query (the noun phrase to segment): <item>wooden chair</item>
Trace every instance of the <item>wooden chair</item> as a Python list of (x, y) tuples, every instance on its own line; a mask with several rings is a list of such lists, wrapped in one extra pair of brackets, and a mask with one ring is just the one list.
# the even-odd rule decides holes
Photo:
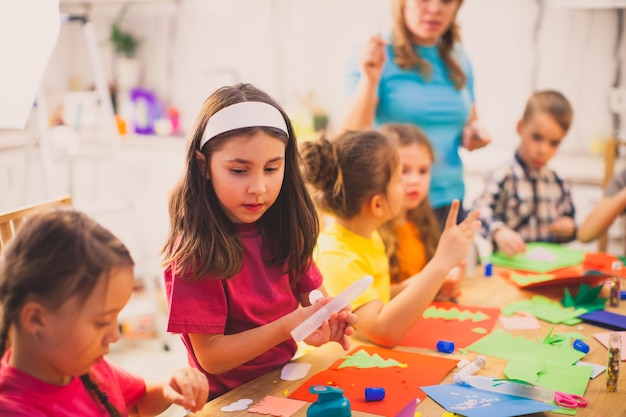
[(5, 248), (9, 241), (15, 234), (22, 223), (30, 214), (43, 209), (64, 205), (72, 205), (72, 198), (69, 194), (56, 199), (50, 200), (9, 211), (0, 213), (0, 253)]

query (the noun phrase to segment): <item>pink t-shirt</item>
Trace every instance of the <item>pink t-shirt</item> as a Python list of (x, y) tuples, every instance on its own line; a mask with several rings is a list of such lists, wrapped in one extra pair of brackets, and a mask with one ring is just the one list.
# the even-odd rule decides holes
[[(53, 385), (42, 381), (8, 364), (10, 349), (0, 361), (0, 416), (23, 417), (109, 417), (109, 413), (105, 409), (100, 401), (89, 391), (87, 391), (79, 377), (73, 377), (68, 384), (63, 386)], [(90, 372), (91, 378), (105, 394), (122, 416), (128, 416), (128, 409), (134, 407), (145, 394), (146, 386), (143, 379), (130, 374), (105, 359), (92, 366)]]
[(299, 302), (298, 293), (307, 293), (322, 285), (322, 277), (316, 266), (312, 263), (308, 271), (301, 276), (295, 291), (291, 288), (288, 275), (284, 272), (282, 267), (265, 265), (260, 249), (262, 242), (255, 224), (238, 225), (243, 251), (243, 265), (240, 273), (226, 280), (212, 279), (209, 275), (193, 282), (177, 276), (173, 279), (170, 267), (166, 270), (164, 275), (169, 307), (168, 332), (180, 333), (188, 352), (189, 363), (206, 374), (209, 382), (211, 399), (235, 388), (288, 362), (296, 351), (296, 342), (290, 339), (276, 346), (250, 361), (232, 370), (216, 375), (208, 374), (199, 364), (187, 334), (235, 334), (261, 326), (276, 320), (298, 308)]

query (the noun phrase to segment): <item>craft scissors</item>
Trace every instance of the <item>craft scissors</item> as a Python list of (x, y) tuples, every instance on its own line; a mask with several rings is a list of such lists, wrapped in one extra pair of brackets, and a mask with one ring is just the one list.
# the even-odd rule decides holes
[(588, 401), (584, 397), (574, 394), (569, 394), (558, 391), (556, 391), (554, 395), (554, 399), (557, 405), (566, 408), (570, 408), (587, 407)]

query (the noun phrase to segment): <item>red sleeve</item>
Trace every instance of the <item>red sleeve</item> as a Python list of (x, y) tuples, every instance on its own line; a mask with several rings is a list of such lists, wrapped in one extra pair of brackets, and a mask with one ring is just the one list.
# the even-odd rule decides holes
[(179, 276), (172, 276), (172, 269), (168, 268), (164, 274), (165, 284), (169, 309), (169, 313), (167, 331), (172, 333), (189, 334), (224, 334), (228, 312), (227, 299), (221, 280), (208, 277), (203, 277), (197, 280), (189, 280)]
[(311, 291), (320, 287), (323, 282), (323, 278), (320, 271), (312, 260), (309, 268), (304, 274), (300, 276), (297, 286), (298, 293), (307, 293)]

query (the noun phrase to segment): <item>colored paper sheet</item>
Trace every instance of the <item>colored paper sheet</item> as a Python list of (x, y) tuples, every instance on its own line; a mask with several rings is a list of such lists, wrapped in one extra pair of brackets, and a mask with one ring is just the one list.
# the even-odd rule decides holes
[(606, 371), (606, 366), (591, 363), (582, 361), (579, 361), (574, 364), (577, 366), (588, 366), (592, 368), (592, 373), (591, 371), (590, 379), (594, 379), (595, 378)]
[(344, 356), (345, 361), (337, 367), (340, 369), (347, 367), (366, 368), (379, 368), (402, 367), (407, 367), (407, 364), (403, 364), (393, 359), (389, 359), (385, 360), (376, 353), (372, 355), (361, 349), (352, 355)]
[(275, 417), (289, 417), (291, 416), (306, 404), (306, 402), (292, 399), (270, 396), (266, 396), (247, 411), (249, 412), (272, 416)]
[[(544, 371), (539, 376), (538, 385), (557, 391), (575, 394), (583, 396), (587, 387), (593, 368), (588, 366), (579, 366), (574, 365), (560, 368), (548, 366), (544, 367)], [(552, 411), (560, 414), (573, 415), (576, 413), (576, 409), (559, 408)]]
[(593, 335), (595, 339), (599, 341), (602, 345), (608, 348), (608, 343), (610, 334), (616, 333), (620, 334), (623, 342), (623, 347), (621, 351), (621, 361), (626, 361), (626, 331), (619, 331), (617, 332), (600, 332)]
[(597, 326), (619, 331), (626, 330), (626, 316), (619, 314), (601, 310), (598, 311), (593, 311), (579, 316), (579, 318), (586, 322), (590, 323)]
[[(384, 360), (392, 359), (408, 366), (404, 367), (376, 368), (363, 368), (349, 367), (338, 369), (345, 360), (344, 358), (337, 360), (327, 369), (316, 374), (303, 383), (299, 388), (289, 395), (290, 398), (312, 402), (316, 401), (316, 396), (308, 391), (311, 385), (327, 385), (338, 386), (344, 390), (344, 394), (350, 401), (352, 410), (361, 411), (378, 415), (396, 417), (407, 410), (407, 405), (417, 398), (421, 400), (426, 396), (418, 387), (425, 385), (437, 384), (457, 365), (457, 360), (414, 353), (368, 346), (352, 351), (350, 356), (362, 349), (370, 356), (377, 354)], [(365, 401), (364, 393), (366, 387), (385, 387), (386, 396), (382, 401), (372, 402)]]
[(564, 297), (561, 301), (564, 307), (584, 308), (588, 311), (602, 310), (605, 306), (607, 298), (600, 297), (600, 293), (603, 287), (602, 285), (591, 287), (587, 284), (581, 284), (578, 289), (576, 296), (572, 296), (568, 288), (564, 288)]
[(580, 308), (576, 309), (572, 307), (563, 307), (559, 302), (553, 301), (544, 296), (536, 295), (529, 300), (525, 300), (514, 302), (502, 307), (502, 315), (509, 316), (518, 311), (524, 311), (534, 315), (538, 319), (554, 324), (561, 323), (572, 325), (582, 322), (578, 317), (588, 311)]
[(556, 408), (555, 406), (538, 401), (527, 399), (520, 397), (503, 394), (481, 390), (466, 385), (448, 384), (424, 386), (421, 388), (430, 397), (448, 411), (460, 414), (467, 417), (509, 417), (518, 416), (552, 410)]
[(522, 311), (516, 311), (512, 316), (508, 316), (500, 315), (499, 320), (503, 327), (508, 330), (527, 329), (540, 329), (541, 326), (537, 319), (532, 314)]
[(544, 366), (559, 367), (566, 367), (570, 366), (582, 358), (585, 354), (568, 346), (559, 346), (547, 344), (540, 344), (534, 340), (526, 339), (521, 336), (515, 337), (509, 333), (501, 330), (496, 330), (468, 347), (468, 349), (474, 352), (507, 359), (511, 359), (520, 356), (527, 355), (536, 357), (539, 362)]
[(531, 288), (560, 285), (569, 285), (585, 283), (596, 285), (606, 278), (608, 275), (604, 273), (592, 270), (587, 270), (581, 265), (562, 268), (544, 273), (539, 273), (528, 271), (500, 268), (496, 272), (520, 288)]
[(526, 252), (510, 257), (500, 251), (495, 253), (490, 256), (489, 261), (495, 265), (509, 268), (536, 272), (543, 273), (557, 269), (575, 265), (582, 264), (585, 255), (584, 251), (567, 247), (562, 245), (540, 242), (528, 243)]
[(504, 374), (510, 379), (520, 380), (534, 384), (537, 384), (539, 379), (539, 374), (544, 371), (544, 367), (537, 357), (526, 354), (520, 354), (510, 357), (504, 369)]
[(402, 346), (419, 347), (436, 350), (437, 342), (441, 340), (454, 341), (456, 349), (464, 348), (478, 340), (485, 335), (474, 329), (480, 328), (485, 329), (487, 333), (492, 331), (500, 314), (500, 310), (496, 308), (478, 307), (461, 305), (448, 302), (434, 302), (424, 313), (423, 317), (419, 319), (398, 345)]

